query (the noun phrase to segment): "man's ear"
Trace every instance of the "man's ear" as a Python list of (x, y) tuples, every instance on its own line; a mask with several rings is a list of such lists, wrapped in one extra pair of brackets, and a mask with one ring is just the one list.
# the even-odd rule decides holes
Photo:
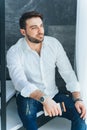
[(25, 36), (25, 29), (20, 29), (21, 34), (24, 36)]

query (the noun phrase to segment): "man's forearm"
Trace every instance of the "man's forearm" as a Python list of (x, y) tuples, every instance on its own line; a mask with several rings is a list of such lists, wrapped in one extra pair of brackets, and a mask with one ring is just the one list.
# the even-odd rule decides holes
[(29, 97), (30, 97), (36, 100), (37, 100), (41, 99), (39, 98), (45, 95), (43, 92), (39, 90), (36, 90), (32, 93), (31, 93)]
[(81, 98), (80, 92), (73, 92), (72, 95), (74, 100), (78, 98)]

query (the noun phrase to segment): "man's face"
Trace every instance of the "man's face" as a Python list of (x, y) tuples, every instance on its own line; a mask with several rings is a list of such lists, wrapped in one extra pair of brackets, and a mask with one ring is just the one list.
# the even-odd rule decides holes
[(44, 37), (44, 29), (42, 20), (38, 17), (36, 17), (26, 20), (26, 24), (25, 35), (30, 42), (34, 43), (38, 44), (36, 43), (41, 43), (43, 41)]

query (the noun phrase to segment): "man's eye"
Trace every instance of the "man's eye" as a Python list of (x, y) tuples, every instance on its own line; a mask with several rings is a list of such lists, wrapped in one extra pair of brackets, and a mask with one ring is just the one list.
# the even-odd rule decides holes
[(32, 29), (36, 29), (38, 27), (32, 27)]
[(36, 28), (31, 28), (32, 30)]

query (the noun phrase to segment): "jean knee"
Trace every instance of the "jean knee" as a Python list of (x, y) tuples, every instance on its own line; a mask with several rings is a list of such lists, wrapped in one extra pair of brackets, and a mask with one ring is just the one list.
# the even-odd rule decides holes
[(19, 100), (17, 103), (18, 112), (21, 119), (25, 119), (24, 118), (26, 119), (29, 118), (27, 119), (31, 118), (29, 119), (34, 118), (36, 117), (37, 109), (36, 105), (35, 105), (33, 100), (29, 99), (31, 100), (27, 99), (26, 100), (23, 98), (25, 100)]
[(27, 105), (25, 115), (27, 117), (31, 119), (32, 118), (36, 118), (36, 113), (37, 113), (35, 109), (36, 108), (32, 108), (32, 110), (27, 103)]
[[(77, 130), (77, 129), (80, 130), (86, 130), (86, 125), (85, 120), (81, 119), (83, 118), (78, 118), (78, 119), (72, 122), (72, 124), (73, 130)], [(75, 128), (76, 126), (76, 129)]]

